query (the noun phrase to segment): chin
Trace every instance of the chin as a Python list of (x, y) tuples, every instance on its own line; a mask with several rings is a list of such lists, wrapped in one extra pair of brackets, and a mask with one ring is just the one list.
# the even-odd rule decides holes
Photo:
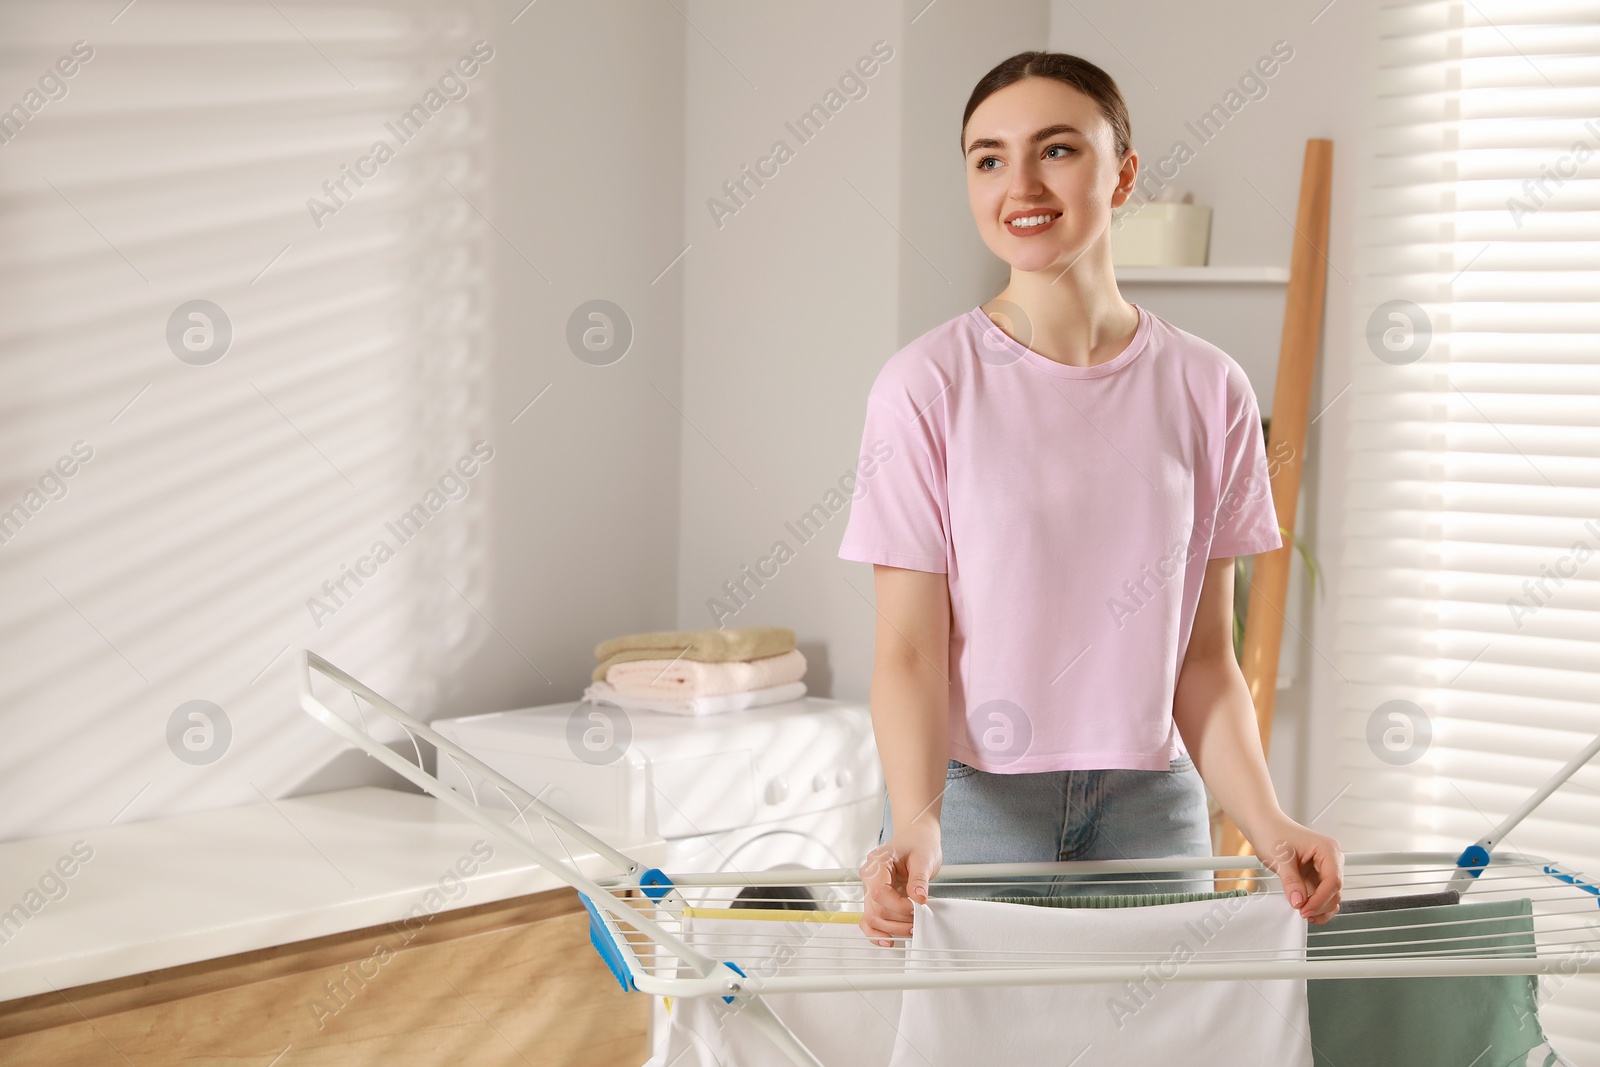
[(1013, 247), (996, 253), (1015, 270), (1026, 272), (1034, 272), (1043, 271), (1062, 264), (1064, 257), (1064, 252), (1060, 248), (1017, 249)]

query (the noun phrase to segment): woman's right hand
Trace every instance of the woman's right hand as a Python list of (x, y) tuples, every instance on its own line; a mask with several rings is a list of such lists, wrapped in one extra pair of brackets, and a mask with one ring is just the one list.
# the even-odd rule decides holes
[(859, 871), (864, 890), (864, 915), (858, 927), (879, 946), (890, 947), (893, 938), (905, 938), (911, 935), (915, 903), (927, 903), (929, 883), (942, 864), (939, 824), (936, 820), (922, 819), (905, 831), (897, 831), (894, 837), (870, 851)]

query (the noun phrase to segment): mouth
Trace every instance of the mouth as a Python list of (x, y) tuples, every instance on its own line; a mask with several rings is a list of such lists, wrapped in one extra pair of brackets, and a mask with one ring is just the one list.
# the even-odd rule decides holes
[(1048, 230), (1061, 216), (1062, 212), (1043, 210), (1013, 212), (1004, 219), (1005, 226), (1010, 233), (1016, 236), (1031, 236)]

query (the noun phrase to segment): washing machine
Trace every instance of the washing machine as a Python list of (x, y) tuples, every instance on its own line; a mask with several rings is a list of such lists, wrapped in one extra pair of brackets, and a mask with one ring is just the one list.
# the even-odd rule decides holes
[[(793, 701), (709, 716), (685, 716), (578, 701), (432, 722), (432, 727), (558, 810), (586, 826), (635, 838), (659, 837), (667, 843), (663, 870), (689, 872), (856, 867), (876, 842), (883, 806), (883, 783), (866, 705), (808, 696)], [(441, 760), (437, 777), (456, 788), (466, 789), (467, 779), (449, 760)], [(700, 890), (695, 903), (722, 903), (740, 890)]]
[[(757, 871), (781, 868), (855, 868), (876, 843), (883, 807), (883, 783), (867, 706), (808, 696), (794, 701), (709, 716), (683, 716), (579, 701), (432, 722), (433, 728), (575, 821), (605, 834), (618, 827), (629, 837), (659, 837), (666, 842), (665, 872)], [(771, 898), (773, 888), (687, 887), (680, 892), (693, 904), (722, 907), (745, 897)], [(652, 997), (650, 1040), (653, 1064), (663, 1054), (669, 1025), (666, 1002)], [(465, 791), (468, 779), (450, 760), (441, 760), (437, 777)], [(796, 899), (791, 906), (810, 909), (829, 902)], [(492, 792), (483, 802), (508, 804)]]

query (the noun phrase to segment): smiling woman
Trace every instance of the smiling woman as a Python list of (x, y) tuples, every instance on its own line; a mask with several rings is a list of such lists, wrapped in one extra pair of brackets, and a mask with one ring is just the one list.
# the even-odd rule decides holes
[[(941, 865), (1212, 855), (1204, 787), (1212, 791), (1306, 921), (1325, 923), (1339, 908), (1342, 857), (1337, 842), (1289, 819), (1276, 802), (1249, 692), (1231, 647), (1233, 558), (1281, 547), (1256, 399), (1242, 368), (1222, 350), (1122, 298), (1111, 266), (1111, 214), (1131, 196), (1139, 169), (1126, 103), (1108, 73), (1075, 55), (1029, 51), (1000, 63), (976, 85), (963, 114), (961, 141), (971, 214), (983, 242), (1010, 267), (1010, 282), (991, 300), (918, 337), (884, 364), (869, 394), (863, 444), (883, 438), (900, 457), (854, 505), (838, 555), (875, 564), (879, 625), (871, 706), (888, 792), (878, 844), (860, 871), (868, 890), (860, 928), (880, 944), (910, 934), (914, 911)], [(1109, 618), (1102, 605), (1121, 595), (1138, 608)], [(1152, 559), (1168, 561), (1159, 580), (1148, 569)], [(1101, 882), (1070, 891), (1117, 891)], [(1145, 887), (1192, 892), (1187, 883)]]

